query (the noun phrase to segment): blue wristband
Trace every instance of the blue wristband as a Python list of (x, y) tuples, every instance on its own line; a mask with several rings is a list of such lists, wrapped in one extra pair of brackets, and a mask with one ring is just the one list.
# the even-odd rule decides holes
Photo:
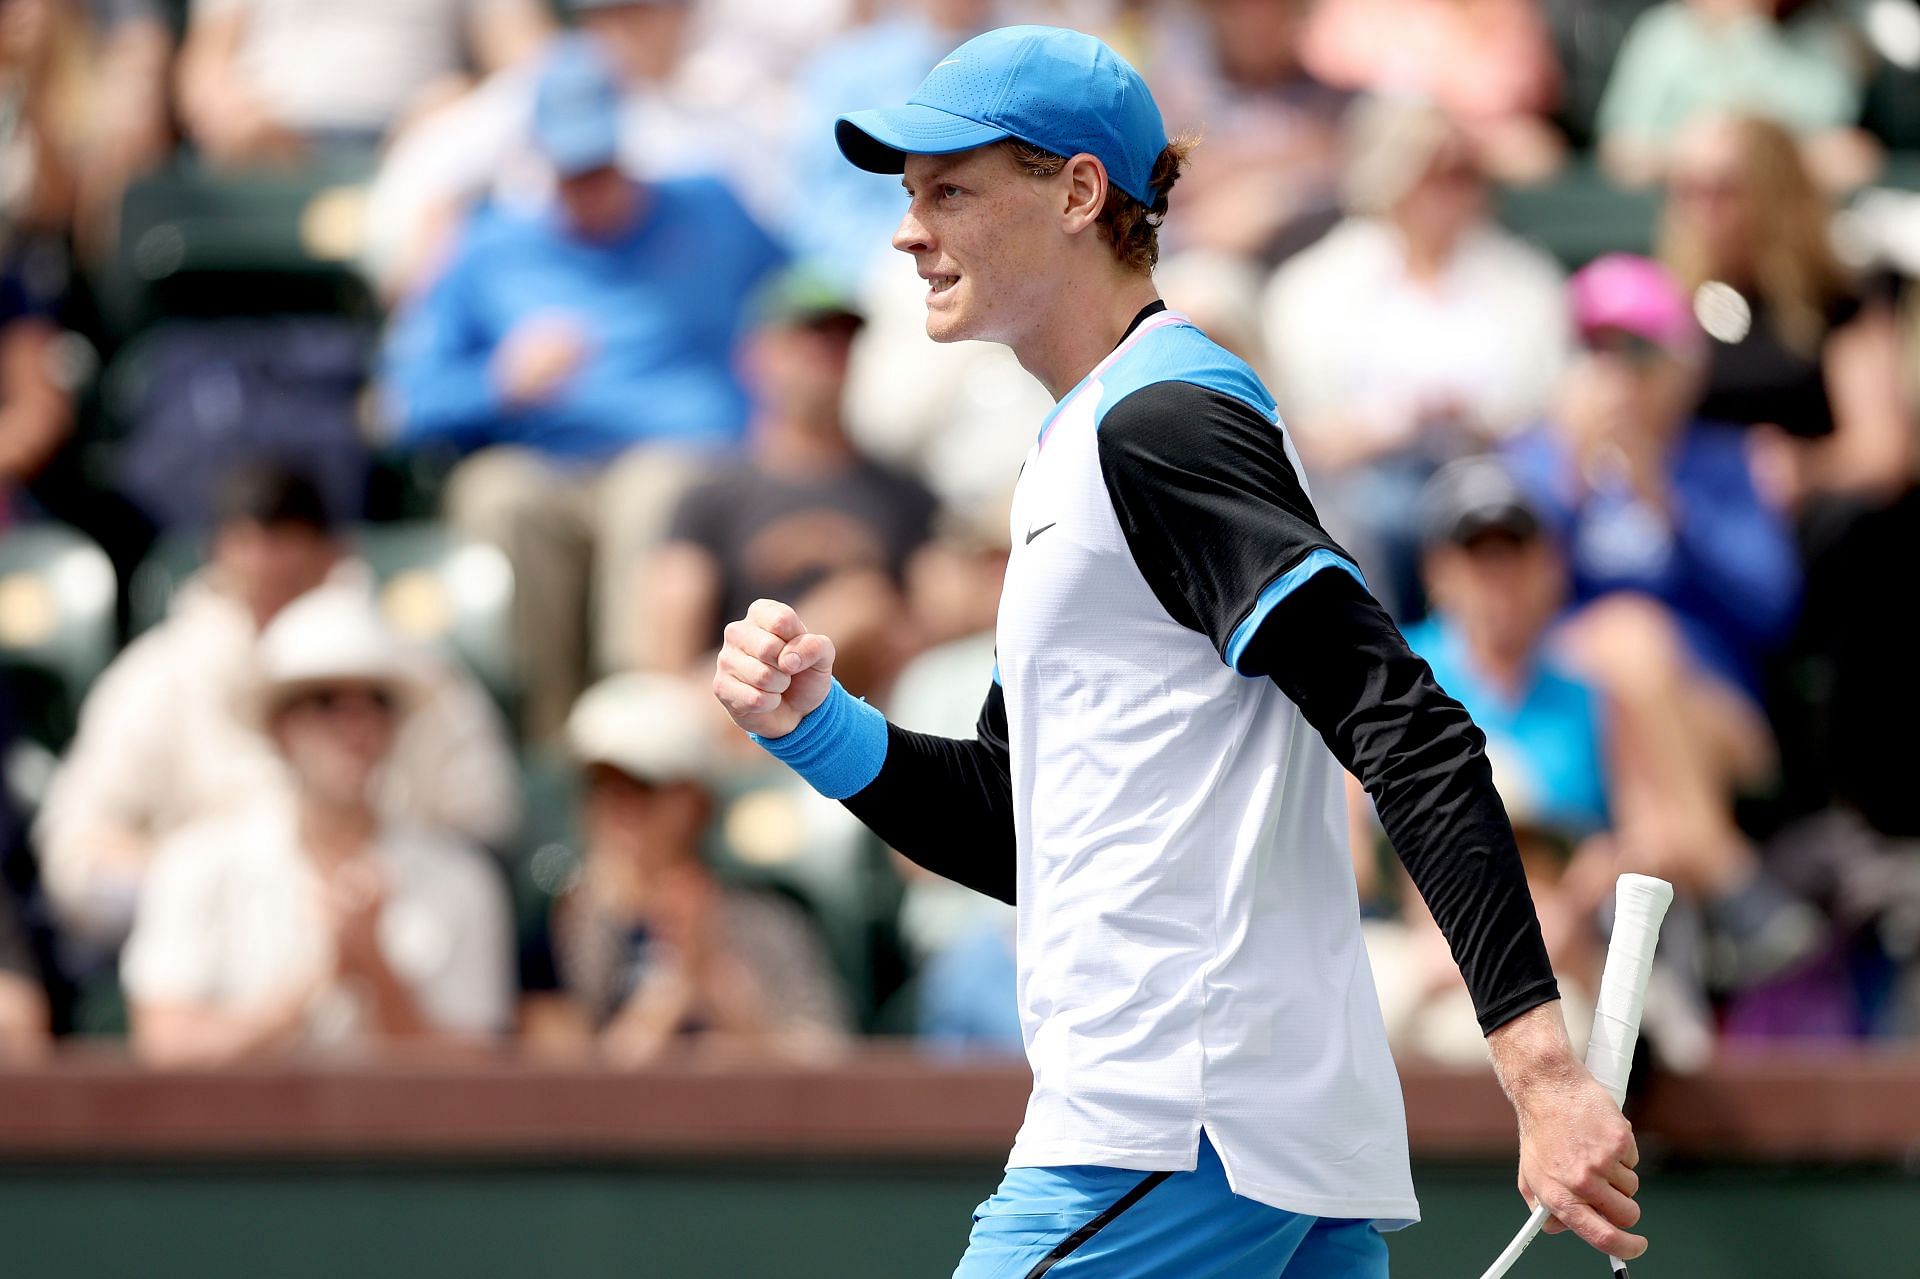
[(794, 770), (815, 789), (830, 799), (845, 799), (866, 788), (879, 775), (887, 753), (887, 721), (881, 711), (852, 696), (836, 679), (825, 701), (783, 737), (768, 739), (756, 734), (748, 734), (761, 747)]

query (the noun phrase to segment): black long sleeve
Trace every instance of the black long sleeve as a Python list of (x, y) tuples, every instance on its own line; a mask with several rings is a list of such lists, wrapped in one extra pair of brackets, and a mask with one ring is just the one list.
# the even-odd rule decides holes
[(1426, 663), (1410, 650), (1397, 629), (1372, 596), (1345, 572), (1322, 572), (1309, 579), (1277, 606), (1258, 630), (1242, 662), (1243, 672), (1268, 676), (1293, 702), (1373, 798), (1390, 841), (1447, 939), (1469, 989), (1482, 1030), (1488, 1032), (1558, 994), (1507, 814), (1492, 781), (1482, 735), (1463, 707), (1440, 688)]
[(1447, 696), (1349, 567), (1351, 560), (1321, 526), (1271, 412), (1236, 396), (1189, 383), (1161, 382), (1125, 397), (1107, 413), (1100, 430), (1101, 461), (1114, 507), (1139, 569), (1173, 618), (1209, 637), (1224, 659), (1243, 674), (1270, 676), (1373, 796), (1390, 839), (1450, 944), (1485, 1031), (1558, 994), (1511, 829), (1484, 755), (1484, 739), (1460, 703)]
[(1010, 904), (1015, 901), (1016, 849), (1005, 700), (999, 684), (993, 684), (983, 706), (973, 739), (955, 739), (916, 733), (889, 723), (886, 758), (879, 774), (866, 787), (844, 801), (846, 807), (886, 843), (927, 870)]

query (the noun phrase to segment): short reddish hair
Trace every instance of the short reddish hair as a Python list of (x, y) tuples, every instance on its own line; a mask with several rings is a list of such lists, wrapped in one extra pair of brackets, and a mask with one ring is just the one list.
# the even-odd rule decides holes
[[(1150, 273), (1159, 259), (1158, 229), (1166, 214), (1169, 195), (1198, 139), (1186, 134), (1172, 140), (1157, 158), (1149, 179), (1155, 198), (1150, 206), (1111, 184), (1097, 224), (1123, 266), (1141, 273)], [(1015, 138), (998, 143), (1022, 170), (1035, 178), (1057, 176), (1064, 168), (1067, 158)]]

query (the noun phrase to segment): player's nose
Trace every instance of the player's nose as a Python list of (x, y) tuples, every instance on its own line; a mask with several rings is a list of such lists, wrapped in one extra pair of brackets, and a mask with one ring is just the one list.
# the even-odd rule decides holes
[(930, 252), (934, 248), (931, 236), (910, 207), (904, 215), (891, 240), (892, 247), (900, 251), (915, 255)]

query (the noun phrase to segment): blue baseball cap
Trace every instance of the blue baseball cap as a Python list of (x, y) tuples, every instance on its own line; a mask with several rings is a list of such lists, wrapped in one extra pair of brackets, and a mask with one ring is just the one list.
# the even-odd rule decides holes
[(538, 150), (564, 179), (616, 164), (619, 152), (621, 90), (617, 77), (603, 50), (589, 37), (569, 34), (556, 40), (543, 66), (536, 88), (532, 134)]
[(857, 112), (839, 117), (834, 128), (840, 150), (856, 167), (878, 173), (903, 173), (906, 155), (946, 155), (1013, 138), (1066, 157), (1085, 152), (1101, 160), (1113, 184), (1150, 207), (1156, 200), (1149, 178), (1167, 142), (1161, 115), (1140, 73), (1102, 41), (1078, 31), (1044, 26), (1013, 26), (990, 31), (970, 40), (935, 66), (906, 106)]

